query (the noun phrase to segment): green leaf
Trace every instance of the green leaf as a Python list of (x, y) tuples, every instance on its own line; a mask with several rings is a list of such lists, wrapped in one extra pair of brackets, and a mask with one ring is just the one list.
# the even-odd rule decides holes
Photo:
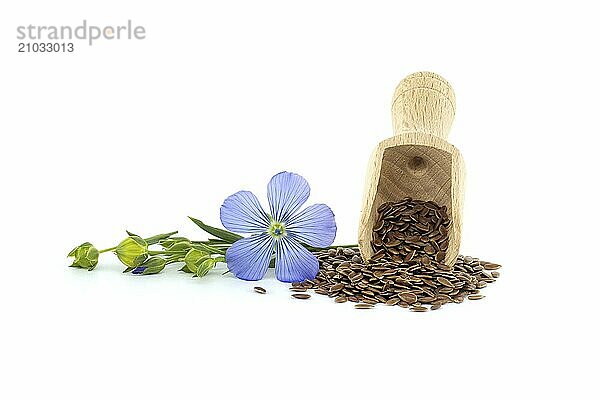
[(229, 244), (229, 243), (221, 239), (219, 239), (209, 238), (208, 240), (209, 244)]
[(203, 230), (211, 235), (223, 240), (228, 243), (232, 243), (244, 237), (229, 231), (204, 224), (203, 222), (193, 217), (189, 217), (191, 221), (195, 223), (199, 227)]
[(173, 235), (178, 233), (178, 231), (174, 231), (168, 233), (156, 235), (145, 239), (149, 246), (150, 245), (156, 244), (163, 240), (167, 239)]
[(189, 239), (185, 237), (177, 236), (170, 236), (168, 239), (176, 241), (189, 241)]

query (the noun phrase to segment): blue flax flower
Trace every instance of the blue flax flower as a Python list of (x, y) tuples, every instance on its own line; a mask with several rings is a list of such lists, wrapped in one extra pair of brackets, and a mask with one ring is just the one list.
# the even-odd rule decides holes
[(326, 204), (314, 204), (300, 211), (300, 207), (308, 200), (310, 188), (306, 180), (299, 175), (288, 172), (282, 172), (272, 177), (267, 187), (267, 191), (270, 215), (263, 209), (255, 195), (248, 191), (240, 191), (228, 197), (221, 206), (220, 215), (223, 226), (230, 231), (251, 236), (236, 241), (226, 252), (226, 261), (229, 269), (236, 277), (246, 280), (260, 280), (265, 274), (274, 254), (276, 278), (284, 282), (296, 282), (315, 278), (319, 268), (317, 258), (302, 245), (304, 244), (315, 247), (327, 247), (333, 243), (337, 230), (333, 212)]

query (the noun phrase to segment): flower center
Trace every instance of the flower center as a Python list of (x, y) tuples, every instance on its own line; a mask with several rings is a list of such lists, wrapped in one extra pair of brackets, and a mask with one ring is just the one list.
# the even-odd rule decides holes
[(270, 226), (268, 231), (271, 236), (277, 239), (286, 235), (285, 225), (281, 223), (273, 221)]

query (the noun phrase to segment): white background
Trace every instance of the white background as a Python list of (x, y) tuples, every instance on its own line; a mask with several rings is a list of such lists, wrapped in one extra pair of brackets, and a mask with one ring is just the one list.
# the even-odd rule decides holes
[[(495, 7), (481, 2), (282, 1), (161, 2), (108, 0), (100, 2), (62, 1), (4, 1), (0, 7), (0, 143), (2, 272), (0, 287), (0, 397), (5, 398), (345, 398), (598, 398), (598, 206), (597, 196), (599, 108), (598, 14), (588, 2), (500, 2)], [(261, 284), (270, 292), (262, 297), (252, 292), (253, 283), (220, 276), (221, 269), (197, 281), (173, 270), (149, 277), (124, 276), (115, 257), (106, 254), (94, 272), (67, 268), (66, 252), (85, 240), (104, 248), (118, 243), (127, 228), (146, 236), (175, 229), (197, 240), (205, 236), (185, 218), (190, 214), (217, 226), (219, 205), (226, 196), (240, 189), (252, 190), (264, 201), (269, 177), (283, 169), (300, 173), (312, 184), (310, 203), (327, 202), (337, 215), (338, 243), (355, 242), (367, 158), (378, 142), (391, 135), (390, 102), (395, 85), (408, 73), (427, 69), (448, 78), (456, 91), (458, 109), (449, 140), (462, 151), (468, 170), (462, 253), (503, 264), (500, 280), (483, 291), (487, 298), (423, 314), (382, 306), (363, 312), (318, 295), (305, 302), (289, 298), (288, 286), (269, 276)], [(145, 41), (98, 41), (91, 47), (79, 41), (73, 54), (17, 54), (17, 25), (79, 25), (84, 18), (96, 25), (142, 24), (148, 33)]]

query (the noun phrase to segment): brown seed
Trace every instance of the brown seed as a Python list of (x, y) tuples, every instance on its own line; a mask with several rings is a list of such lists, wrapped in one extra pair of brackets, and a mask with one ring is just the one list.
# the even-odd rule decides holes
[(399, 294), (399, 298), (403, 301), (410, 304), (415, 303), (417, 300), (417, 296), (413, 293), (407, 292), (409, 293), (401, 293)]
[[(314, 252), (319, 262), (319, 269), (316, 279), (293, 285), (301, 289), (314, 288), (315, 293), (329, 296), (337, 302), (345, 302), (350, 301), (368, 306), (378, 303), (401, 306), (406, 308), (425, 307), (434, 310), (449, 302), (460, 303), (469, 296), (479, 296), (478, 288), (495, 281), (494, 270), (487, 272), (484, 266), (491, 264), (472, 257), (459, 256), (454, 266), (447, 266), (439, 261), (447, 249), (448, 237), (443, 235), (450, 225), (449, 220), (442, 220), (445, 211), (441, 208), (437, 213), (426, 206), (424, 202), (411, 199), (399, 206), (393, 205), (383, 210), (384, 216), (379, 215), (379, 222), (384, 221), (381, 230), (373, 233), (373, 243), (380, 242), (381, 246), (373, 249), (379, 254), (377, 258), (364, 263), (357, 248), (351, 248), (352, 252), (339, 248)], [(431, 226), (431, 232), (423, 233), (415, 227), (416, 223)], [(434, 254), (428, 254), (424, 249), (430, 245), (434, 250)], [(410, 260), (404, 262), (405, 256), (414, 253)]]
[(337, 283), (330, 287), (329, 291), (331, 292), (335, 292), (339, 291), (344, 288), (344, 284), (342, 283)]
[(486, 296), (478, 294), (476, 295), (469, 295), (468, 298), (470, 300), (479, 300), (484, 298)]
[(376, 224), (373, 228), (374, 231), (378, 231), (382, 230), (382, 229), (384, 226), (385, 221), (381, 220), (380, 222)]
[(292, 294), (292, 297), (298, 299), (309, 299), (311, 297), (310, 294), (304, 293), (296, 293)]
[(263, 288), (259, 286), (257, 286), (253, 288), (255, 292), (261, 294), (265, 294), (267, 292), (266, 289)]
[(410, 311), (417, 312), (426, 312), (428, 310), (427, 307), (421, 306), (415, 306), (410, 308)]
[(435, 257), (436, 259), (436, 261), (441, 262), (445, 259), (446, 253), (442, 251), (440, 252), (438, 252)]
[(362, 303), (358, 303), (357, 305), (356, 303), (354, 307), (357, 309), (370, 309), (374, 307), (372, 304)]
[(378, 271), (380, 270), (376, 271), (372, 274), (377, 278), (381, 278), (385, 275), (384, 271)]
[(442, 270), (447, 271), (452, 271), (453, 269), (453, 267), (452, 266), (448, 266), (443, 264), (440, 264), (439, 268)]
[(406, 262), (411, 261), (414, 257), (416, 253), (416, 250), (412, 249), (414, 250), (409, 251), (407, 255), (404, 257), (404, 261)]
[(441, 308), (441, 304), (435, 304), (431, 306), (430, 309), (431, 310), (436, 310), (440, 308)]
[(437, 277), (436, 280), (444, 286), (450, 288), (454, 288), (455, 286), (447, 279), (443, 277)]
[(495, 270), (500, 268), (501, 266), (499, 264), (489, 263), (485, 263), (483, 266), (484, 269), (489, 270)]
[(492, 271), (491, 274), (493, 278), (498, 278), (500, 275), (501, 274), (497, 271)]
[(391, 207), (393, 203), (391, 202), (384, 202), (386, 203), (382, 203), (377, 209), (377, 212), (380, 213), (384, 211), (387, 208)]

